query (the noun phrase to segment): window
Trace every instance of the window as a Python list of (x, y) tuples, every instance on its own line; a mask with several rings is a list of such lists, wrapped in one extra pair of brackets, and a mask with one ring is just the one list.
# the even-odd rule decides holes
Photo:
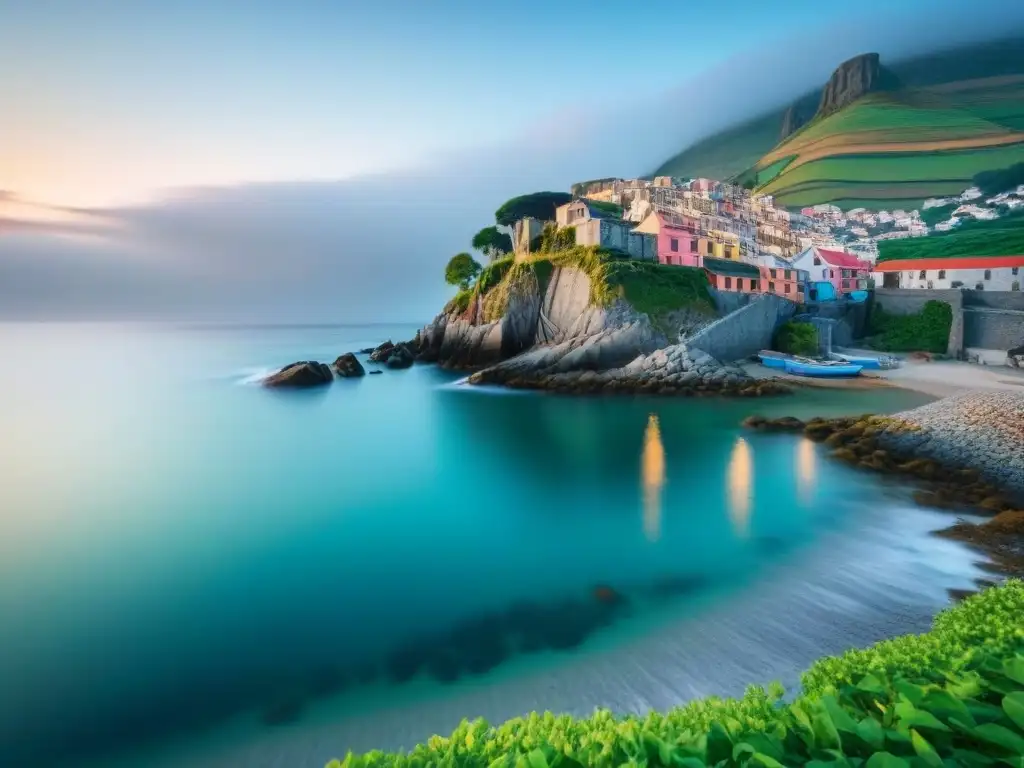
[(986, 269), (984, 273), (984, 280), (988, 281), (991, 280), (991, 270), (987, 269)]
[(927, 289), (929, 289), (929, 290), (933, 288), (933, 283), (930, 279), (927, 283)]
[(743, 289), (743, 279), (741, 278), (737, 278), (737, 284), (736, 286), (737, 290), (742, 291)]
[(690, 251), (695, 253), (698, 249), (698, 242), (695, 240), (691, 240), (690, 243)]
[(768, 291), (774, 293), (776, 290), (775, 283), (770, 281), (768, 284)]
[(791, 279), (791, 270), (785, 270), (784, 273), (784, 279), (788, 280)]
[(978, 290), (984, 290), (984, 284), (980, 282), (979, 281), (976, 285), (975, 289)]
[(674, 252), (678, 252), (679, 246), (678, 239), (674, 238), (670, 238), (670, 251)]
[(1019, 267), (1012, 267), (1011, 269), (1011, 273), (1013, 276), (1017, 276), (1019, 272)]
[(725, 277), (724, 280), (724, 285), (725, 289), (731, 289), (732, 287), (732, 282), (730, 277)]
[(789, 293), (791, 292), (791, 285), (787, 283), (787, 284), (784, 285), (784, 292), (788, 294)]
[(823, 269), (822, 272), (822, 277), (824, 278), (828, 278), (828, 269)]
[(938, 280), (942, 280), (946, 278), (946, 271), (944, 270), (939, 270), (938, 273)]
[(926, 270), (921, 270), (919, 274), (919, 279), (924, 280), (926, 279), (927, 273), (926, 275)]
[(773, 279), (777, 277), (777, 270), (773, 268), (769, 270), (770, 276)]
[(821, 260), (819, 257), (815, 256), (813, 260), (813, 264), (816, 266), (820, 266), (821, 264)]
[(1013, 291), (1020, 291), (1020, 282), (1018, 281), (1013, 281), (1010, 290)]

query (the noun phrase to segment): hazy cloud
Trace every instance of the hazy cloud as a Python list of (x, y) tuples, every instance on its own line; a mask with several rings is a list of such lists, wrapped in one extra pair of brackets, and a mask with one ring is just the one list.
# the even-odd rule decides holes
[[(1, 216), (0, 265), (0, 316), (60, 318), (97, 317), (193, 317), (205, 319), (356, 321), (423, 321), (434, 315), (451, 291), (442, 281), (442, 265), (452, 253), (467, 249), (473, 232), (491, 222), (495, 207), (512, 195), (540, 189), (566, 189), (575, 180), (614, 175), (629, 176), (646, 173), (688, 144), (726, 126), (774, 108), (823, 83), (841, 59), (875, 49), (887, 61), (1024, 27), (1024, 6), (994, 15), (976, 1), (969, 15), (965, 3), (951, 3), (944, 14), (938, 2), (934, 18), (888, 23), (869, 18), (735, 57), (664, 94), (645, 99), (595, 88), (582, 90), (580, 102), (540, 124), (516, 142), (474, 153), (453, 153), (406, 172), (327, 183), (254, 184), (237, 187), (181, 190), (149, 204), (102, 210), (64, 209), (52, 220)], [(11, 203), (12, 193), (0, 192), (0, 202)]]

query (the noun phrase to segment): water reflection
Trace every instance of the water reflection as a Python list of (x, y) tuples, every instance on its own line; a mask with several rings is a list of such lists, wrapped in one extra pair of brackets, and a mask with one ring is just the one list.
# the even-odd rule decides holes
[(727, 470), (728, 486), (728, 510), (735, 533), (739, 536), (744, 537), (749, 534), (749, 521), (752, 498), (752, 487), (753, 469), (752, 452), (747, 442), (740, 436), (734, 445)]
[(645, 433), (642, 457), (641, 481), (643, 492), (643, 522), (645, 534), (650, 541), (656, 541), (660, 538), (661, 528), (661, 515), (662, 491), (665, 481), (665, 467), (664, 450), (661, 438), (658, 417), (650, 413)]
[(797, 486), (799, 503), (803, 506), (809, 506), (813, 496), (816, 467), (816, 457), (814, 443), (809, 439), (803, 438), (796, 445)]

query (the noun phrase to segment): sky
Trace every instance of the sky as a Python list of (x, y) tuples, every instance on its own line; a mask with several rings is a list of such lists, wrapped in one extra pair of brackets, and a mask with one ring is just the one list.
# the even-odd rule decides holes
[(699, 137), (818, 88), (842, 59), (872, 49), (891, 59), (1024, 28), (1024, 4), (1005, 0), (861, 0), (855, 5), (805, 1), (706, 3), (654, 0), (639, 5), (597, 1), (495, 3), (465, 0), (315, 1), (0, 0), (0, 318), (186, 317), (337, 321), (428, 321), (449, 294), (441, 269), (508, 196), (543, 188), (564, 189), (582, 177), (643, 175)]

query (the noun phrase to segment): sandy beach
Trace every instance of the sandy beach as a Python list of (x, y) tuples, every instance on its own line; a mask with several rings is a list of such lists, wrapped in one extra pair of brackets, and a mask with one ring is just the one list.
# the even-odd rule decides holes
[[(988, 366), (950, 360), (926, 361), (903, 359), (898, 369), (864, 372), (858, 377), (846, 379), (815, 379), (784, 374), (766, 368), (758, 363), (747, 363), (742, 366), (743, 370), (755, 378), (774, 378), (799, 386), (847, 389), (867, 389), (890, 386), (916, 391), (939, 398), (975, 391), (1001, 391), (1024, 392), (1024, 371), (1004, 366)], [(857, 354), (873, 354), (867, 350)]]

